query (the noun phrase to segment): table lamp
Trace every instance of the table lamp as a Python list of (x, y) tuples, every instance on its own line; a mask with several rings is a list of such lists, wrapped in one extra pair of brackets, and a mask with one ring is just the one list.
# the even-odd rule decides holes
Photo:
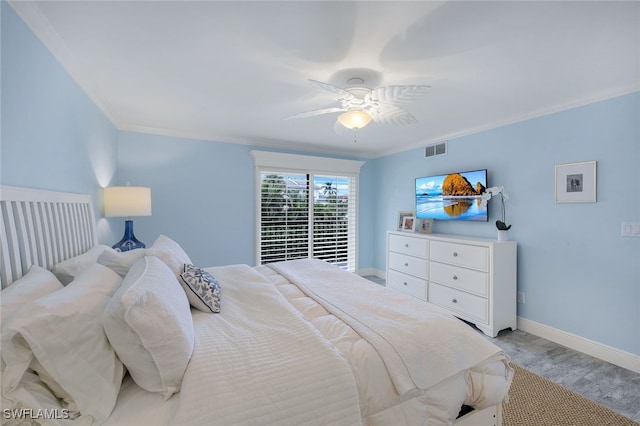
[(104, 208), (106, 217), (126, 217), (124, 236), (119, 242), (112, 246), (115, 250), (123, 252), (139, 248), (146, 248), (145, 244), (136, 239), (133, 230), (133, 222), (132, 217), (141, 216), (150, 216), (152, 211), (151, 202), (151, 192), (150, 188), (143, 187), (125, 186), (120, 187), (115, 186), (113, 187), (108, 187), (104, 189)]

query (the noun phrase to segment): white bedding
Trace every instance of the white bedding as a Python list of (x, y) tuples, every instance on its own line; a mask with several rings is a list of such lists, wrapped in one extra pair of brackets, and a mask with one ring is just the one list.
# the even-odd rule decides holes
[[(364, 424), (375, 426), (428, 424), (437, 426), (453, 424), (462, 403), (480, 409), (500, 403), (506, 395), (511, 376), (506, 358), (483, 360), (471, 368), (461, 370), (427, 389), (399, 395), (384, 362), (373, 347), (350, 327), (305, 294), (288, 279), (266, 265), (254, 268), (237, 265), (206, 269), (222, 284), (222, 313), (213, 315), (193, 310), (196, 346), (179, 394), (164, 402), (157, 396), (143, 391), (128, 379), (123, 386), (117, 406), (107, 426), (140, 424), (175, 425), (285, 424), (290, 425)], [(452, 328), (467, 329), (466, 325), (453, 318)], [(411, 297), (402, 295), (397, 302), (413, 304)], [(386, 291), (367, 281), (374, 291), (390, 296)], [(482, 345), (486, 342), (480, 335), (470, 341)], [(426, 304), (416, 301), (422, 309)]]
[[(301, 273), (293, 273), (286, 264), (288, 279), (268, 266), (233, 265), (205, 269), (219, 281), (222, 289), (221, 313), (211, 314), (191, 309), (196, 343), (179, 391), (166, 401), (161, 394), (144, 391), (127, 374), (120, 389), (115, 408), (104, 424), (108, 426), (149, 425), (181, 426), (186, 425), (403, 425), (426, 424), (435, 426), (452, 424), (463, 403), (479, 409), (498, 404), (505, 398), (512, 374), (505, 356), (453, 317), (434, 321), (447, 324), (446, 336), (436, 345), (428, 345), (430, 351), (444, 345), (445, 352), (429, 356), (413, 350), (426, 350), (415, 339), (403, 348), (397, 347), (399, 358), (407, 368), (407, 376), (394, 377), (397, 367), (387, 368), (392, 357), (380, 355), (380, 346), (363, 338), (372, 332), (363, 329), (362, 317), (351, 327), (338, 317), (363, 316), (377, 322), (366, 306), (371, 303), (377, 316), (391, 319), (395, 327), (416, 328), (403, 323), (417, 321), (415, 316), (403, 314), (403, 310), (428, 310), (428, 305), (404, 295), (385, 289), (356, 276), (333, 267), (323, 271), (312, 263), (300, 263), (312, 276), (303, 278), (318, 291), (318, 283), (340, 282), (339, 290), (322, 297), (324, 307), (293, 283)], [(327, 301), (343, 291), (354, 296), (353, 302)], [(404, 346), (403, 342), (378, 330), (390, 343)], [(59, 420), (47, 424), (85, 424), (80, 421)], [(451, 349), (459, 339), (463, 342), (463, 354)], [(397, 306), (389, 311), (382, 307), (383, 302)], [(403, 384), (409, 376), (411, 389), (402, 389)], [(439, 314), (428, 313), (428, 319), (439, 318)], [(435, 376), (426, 370), (442, 370)], [(424, 377), (432, 378), (426, 387)], [(357, 308), (350, 313), (349, 304)], [(441, 333), (431, 333), (429, 339)]]
[(173, 396), (162, 409), (161, 416), (156, 416), (156, 407), (163, 404), (159, 399), (145, 396), (144, 407), (136, 407), (131, 399), (136, 398), (135, 385), (128, 383), (107, 425), (137, 424), (126, 416), (131, 412), (146, 424), (187, 425), (230, 425), (234, 424), (277, 425), (287, 424), (348, 425), (360, 424), (360, 414), (356, 384), (349, 366), (334, 347), (297, 312), (265, 277), (246, 264), (206, 269), (222, 284), (223, 294), (221, 314), (209, 314), (193, 310), (193, 315), (196, 338), (194, 352), (183, 380), (181, 392)]
[[(325, 265), (314, 265), (314, 261), (301, 261), (298, 266), (293, 262), (262, 266), (255, 268), (268, 277), (294, 306), (335, 345), (352, 367), (358, 384), (363, 421), (369, 425), (427, 424), (432, 425), (449, 425), (454, 421), (462, 404), (481, 409), (498, 404), (504, 399), (511, 382), (512, 372), (505, 354), (465, 324), (432, 306), (400, 293), (381, 288), (359, 277), (331, 267), (327, 270)], [(306, 275), (304, 287), (308, 287), (316, 276), (323, 278), (333, 275), (333, 279), (346, 296), (345, 310), (351, 310), (349, 305), (359, 306), (357, 300), (363, 301), (359, 309), (365, 309), (369, 306), (382, 317), (391, 316), (390, 311), (401, 309), (393, 319), (398, 327), (407, 327), (407, 319), (415, 330), (418, 319), (406, 311), (419, 310), (418, 318), (445, 316), (439, 320), (445, 324), (447, 346), (442, 348), (434, 347), (436, 354), (425, 354), (424, 358), (418, 359), (414, 369), (445, 371), (444, 365), (449, 365), (449, 375), (434, 386), (400, 395), (395, 386), (382, 359), (375, 348), (352, 329), (276, 270), (288, 271), (288, 275)], [(470, 368), (451, 369), (451, 363), (470, 363)], [(414, 354), (417, 349), (414, 340), (404, 350)], [(451, 359), (433, 361), (433, 356)], [(425, 330), (431, 335), (439, 334), (434, 330)], [(296, 269), (307, 272), (293, 273), (290, 269)], [(467, 352), (461, 354), (456, 352), (456, 348)], [(430, 323), (427, 328), (432, 329), (435, 323)]]
[[(272, 263), (268, 266), (287, 278), (331, 313), (349, 325), (372, 345), (383, 360), (397, 391), (401, 395), (426, 389), (459, 372), (490, 360), (504, 358), (504, 354), (501, 349), (476, 335), (468, 326), (460, 326), (459, 321), (450, 315), (441, 312), (431, 305), (389, 289), (377, 288), (357, 275), (348, 273), (325, 262), (315, 259), (301, 259), (287, 262)], [(437, 368), (425, 368), (425, 366), (437, 366)]]

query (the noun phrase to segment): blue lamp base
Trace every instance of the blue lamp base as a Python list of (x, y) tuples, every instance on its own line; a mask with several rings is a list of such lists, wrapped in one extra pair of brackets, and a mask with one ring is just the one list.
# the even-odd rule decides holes
[(133, 232), (133, 220), (125, 220), (125, 232), (123, 238), (117, 243), (112, 246), (113, 249), (120, 252), (124, 252), (135, 249), (141, 248), (145, 248), (147, 246), (138, 240), (135, 236)]

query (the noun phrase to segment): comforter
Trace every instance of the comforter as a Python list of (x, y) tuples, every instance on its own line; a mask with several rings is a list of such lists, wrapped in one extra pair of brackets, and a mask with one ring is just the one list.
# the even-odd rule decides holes
[(232, 265), (206, 269), (221, 283), (223, 294), (222, 314), (209, 314), (193, 310), (193, 317), (196, 334), (194, 352), (183, 379), (181, 391), (163, 404), (150, 393), (141, 401), (136, 386), (130, 383), (122, 391), (116, 408), (107, 425), (147, 424), (179, 426), (184, 425), (280, 425), (284, 424), (351, 425), (361, 424), (357, 388), (349, 366), (332, 345), (288, 303), (268, 279), (247, 265)]
[[(159, 395), (143, 391), (128, 378), (124, 382), (116, 407), (106, 425), (152, 424), (157, 425), (356, 425), (451, 425), (463, 403), (479, 409), (501, 403), (506, 394), (512, 375), (505, 355), (458, 320), (440, 313), (424, 303), (384, 288), (332, 266), (325, 273), (302, 263), (302, 268), (310, 271), (310, 277), (303, 277), (282, 265), (251, 267), (240, 265), (206, 268), (220, 282), (223, 293), (221, 314), (210, 314), (192, 311), (196, 335), (194, 353), (184, 377), (181, 391), (165, 402)], [(446, 337), (429, 349), (445, 351), (434, 355), (423, 354), (425, 347), (411, 348), (420, 338), (410, 338), (396, 350), (408, 376), (403, 379), (396, 378), (388, 356), (379, 354), (383, 350), (366, 339), (360, 325), (349, 326), (347, 316), (358, 316), (357, 312), (345, 313), (350, 302), (344, 300), (340, 309), (332, 308), (326, 301), (334, 296), (315, 297), (306, 286), (314, 281), (313, 276), (337, 282), (361, 311), (370, 300), (378, 311), (382, 300), (388, 305), (398, 305), (396, 314), (380, 311), (382, 316), (400, 324), (416, 320), (412, 315), (399, 314), (405, 310), (428, 309), (429, 315), (448, 327), (444, 334), (463, 337)], [(399, 386), (407, 377), (411, 379), (410, 390)], [(433, 383), (421, 382), (420, 375), (428, 376)], [(460, 342), (463, 353), (455, 350)], [(371, 311), (364, 316), (376, 316)], [(436, 335), (431, 332), (422, 338)]]
[[(273, 282), (290, 303), (330, 341), (350, 364), (356, 378), (363, 421), (369, 425), (449, 425), (454, 422), (463, 404), (479, 409), (499, 404), (505, 399), (513, 374), (506, 354), (467, 325), (436, 307), (398, 292), (378, 286), (365, 279), (316, 260), (300, 260), (271, 264), (255, 268)], [(409, 390), (396, 385), (411, 377), (410, 371), (417, 377), (420, 385), (412, 384)], [(375, 335), (369, 341), (365, 335)]]
[[(429, 308), (429, 305), (391, 290), (376, 288), (355, 274), (350, 274), (327, 263), (316, 259), (304, 259), (275, 263), (269, 266), (293, 282), (305, 293), (338, 318), (346, 323), (372, 345), (383, 361), (399, 395), (426, 389), (459, 372), (491, 359), (498, 359), (505, 356), (499, 348), (478, 336), (468, 327), (460, 327), (458, 319)], [(437, 368), (425, 368), (425, 366), (437, 366)]]

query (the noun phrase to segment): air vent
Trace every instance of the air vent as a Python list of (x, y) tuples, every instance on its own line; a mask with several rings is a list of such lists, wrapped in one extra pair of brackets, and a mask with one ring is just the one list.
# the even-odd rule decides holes
[(439, 155), (442, 155), (447, 153), (447, 141), (443, 142), (427, 146), (425, 149), (425, 157), (431, 157)]

